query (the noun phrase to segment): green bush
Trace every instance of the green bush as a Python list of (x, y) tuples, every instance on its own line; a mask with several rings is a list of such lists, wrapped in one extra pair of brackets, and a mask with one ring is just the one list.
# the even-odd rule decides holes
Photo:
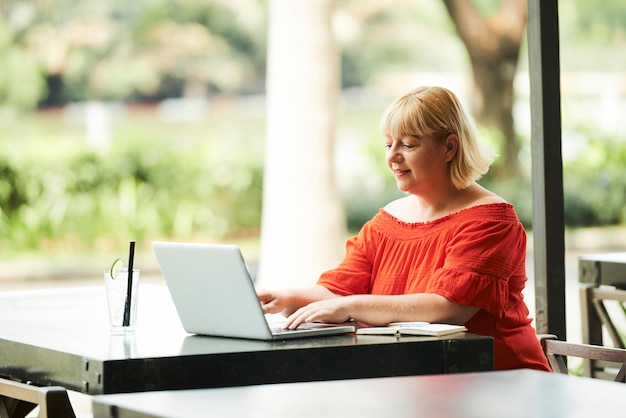
[[(626, 220), (626, 141), (613, 137), (593, 137), (591, 133), (581, 131), (580, 133), (587, 137), (587, 146), (574, 158), (564, 161), (563, 170), (564, 224), (568, 227), (587, 227), (623, 224)], [(522, 223), (528, 228), (532, 228), (532, 187), (530, 178), (499, 180), (488, 178), (480, 182), (514, 204)]]
[(565, 221), (568, 226), (592, 226), (620, 224), (626, 222), (626, 141), (620, 138), (603, 136), (595, 137), (588, 133), (588, 143), (584, 153), (580, 153), (577, 157), (564, 164)]
[(12, 158), (0, 155), (0, 206), (2, 210), (1, 227), (5, 241), (13, 248), (40, 248), (48, 242), (53, 241), (89, 246), (101, 240), (124, 241), (152, 236), (179, 236), (192, 237), (196, 235), (219, 238), (251, 228), (259, 228), (261, 208), (262, 160), (256, 153), (248, 158), (229, 159), (224, 157), (225, 153), (209, 140), (186, 148), (158, 141), (135, 138), (114, 144), (109, 151), (94, 151), (85, 147), (69, 152), (52, 152), (53, 146), (46, 157), (40, 154)]

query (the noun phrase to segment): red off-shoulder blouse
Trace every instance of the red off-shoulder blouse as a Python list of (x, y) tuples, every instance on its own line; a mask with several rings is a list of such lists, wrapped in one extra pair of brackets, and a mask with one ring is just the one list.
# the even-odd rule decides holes
[(526, 233), (512, 206), (506, 202), (471, 207), (430, 222), (420, 223), (406, 223), (381, 210), (362, 228), (358, 235), (347, 241), (345, 257), (338, 267), (322, 274), (318, 281), (319, 284), (340, 295), (364, 294), (391, 295), (417, 293), (431, 293), (438, 294), (462, 305), (480, 307), (479, 311), (465, 324), (470, 332), (494, 337), (494, 369), (530, 368), (549, 371), (550, 369), (536, 336), (522, 292), (527, 280), (525, 265), (526, 251)]

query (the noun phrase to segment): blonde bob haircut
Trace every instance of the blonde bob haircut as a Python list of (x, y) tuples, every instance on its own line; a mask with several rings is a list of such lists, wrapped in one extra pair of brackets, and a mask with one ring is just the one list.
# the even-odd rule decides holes
[(485, 147), (479, 140), (476, 128), (472, 119), (464, 110), (459, 100), (453, 92), (441, 87), (422, 86), (410, 91), (392, 102), (382, 115), (380, 122), (380, 132), (384, 137), (399, 138), (406, 136), (429, 135), (439, 141), (445, 141), (449, 135), (454, 134), (458, 136), (458, 148), (454, 157), (450, 162), (450, 173), (453, 184), (458, 189), (464, 189), (477, 180), (487, 172), (496, 155), (492, 150)]

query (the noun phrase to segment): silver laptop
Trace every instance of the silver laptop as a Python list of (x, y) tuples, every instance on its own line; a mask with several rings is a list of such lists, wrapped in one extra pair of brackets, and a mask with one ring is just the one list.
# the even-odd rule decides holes
[(184, 329), (188, 333), (214, 336), (269, 340), (349, 333), (355, 331), (355, 326), (348, 324), (304, 324), (294, 330), (283, 329), (280, 325), (270, 324), (260, 305), (252, 280), (239, 248), (235, 245), (165, 242), (154, 241), (152, 246), (162, 273)]

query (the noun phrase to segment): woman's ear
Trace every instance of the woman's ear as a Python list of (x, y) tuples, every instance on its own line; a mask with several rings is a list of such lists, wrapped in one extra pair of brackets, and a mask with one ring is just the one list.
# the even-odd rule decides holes
[(449, 134), (445, 141), (446, 143), (446, 161), (448, 162), (452, 160), (456, 154), (458, 150), (458, 145), (459, 139), (457, 135), (455, 134)]

